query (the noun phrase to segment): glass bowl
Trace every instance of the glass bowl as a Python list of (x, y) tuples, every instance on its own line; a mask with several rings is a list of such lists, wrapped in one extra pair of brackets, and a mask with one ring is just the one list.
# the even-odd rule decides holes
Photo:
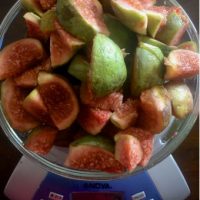
[[(41, 156), (31, 152), (25, 149), (23, 145), (23, 137), (20, 137), (19, 133), (15, 132), (9, 124), (4, 115), (1, 105), (0, 106), (0, 124), (4, 132), (8, 138), (17, 149), (24, 155), (37, 164), (38, 163), (46, 170), (62, 176), (74, 179), (104, 180), (108, 180), (126, 176), (133, 175), (138, 172), (145, 169), (143, 168), (139, 167), (131, 173), (116, 174), (104, 173), (106, 172), (84, 171), (76, 170), (61, 166), (66, 156), (67, 150), (66, 148), (54, 147), (51, 151), (47, 156)], [(148, 165), (144, 168), (147, 169), (152, 167), (161, 161), (173, 152), (182, 142), (186, 138), (194, 124), (198, 116), (199, 106), (199, 76), (194, 77), (186, 80), (186, 81), (192, 92), (194, 100), (194, 107), (192, 113), (186, 118), (182, 120), (178, 120), (173, 117), (168, 127), (160, 134), (156, 135), (154, 143), (154, 148), (153, 155)], [(23, 10), (21, 4), (19, 0), (13, 6), (7, 14), (2, 22), (0, 26), (0, 48), (11, 42), (24, 37), (26, 30), (25, 24), (23, 20)], [(183, 40), (192, 40), (199, 44), (198, 39), (198, 35), (193, 23), (189, 20), (190, 24), (186, 34)], [(170, 0), (166, 1), (162, 0), (158, 0), (159, 5), (175, 5), (181, 7), (175, 0)], [(188, 15), (183, 11), (188, 18), (189, 19)]]

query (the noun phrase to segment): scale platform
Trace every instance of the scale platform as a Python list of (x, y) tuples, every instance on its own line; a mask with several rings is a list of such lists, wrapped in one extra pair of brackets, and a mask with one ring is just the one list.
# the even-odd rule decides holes
[(190, 190), (184, 177), (172, 156), (170, 155), (164, 160), (149, 170), (141, 172), (129, 177), (108, 181), (92, 181), (74, 180), (62, 177), (46, 171), (38, 165), (24, 157), (22, 157), (12, 174), (4, 190), (5, 195), (11, 200), (144, 200), (184, 200), (189, 196)]

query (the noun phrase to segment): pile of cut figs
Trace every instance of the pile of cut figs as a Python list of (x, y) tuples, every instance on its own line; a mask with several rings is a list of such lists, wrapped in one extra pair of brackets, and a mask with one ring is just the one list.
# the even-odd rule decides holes
[(153, 151), (155, 135), (160, 133), (168, 126), (172, 116), (178, 120), (186, 117), (193, 111), (193, 95), (185, 80), (194, 78), (199, 72), (199, 61), (200, 57), (197, 51), (197, 44), (193, 41), (181, 41), (189, 25), (189, 21), (180, 8), (176, 6), (157, 5), (157, 0), (22, 0), (23, 16), (27, 31), (25, 37), (13, 42), (2, 48), (0, 55), (1, 104), (5, 117), (14, 131), (24, 138), (24, 147), (31, 151), (40, 155), (47, 155), (54, 146), (66, 147), (66, 158), (63, 165), (78, 170), (101, 171), (113, 173), (133, 172), (137, 166), (143, 167), (147, 166)]

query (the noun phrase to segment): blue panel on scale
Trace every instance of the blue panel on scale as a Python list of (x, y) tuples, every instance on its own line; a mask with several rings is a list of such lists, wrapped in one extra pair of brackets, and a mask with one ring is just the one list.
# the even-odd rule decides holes
[(136, 174), (136, 175), (120, 179), (109, 181), (86, 181), (66, 179), (66, 178), (50, 173), (48, 173), (44, 180), (41, 183), (39, 188), (35, 194), (33, 200), (93, 200), (138, 200), (142, 199), (147, 200), (162, 200), (162, 199), (152, 180), (146, 171)]

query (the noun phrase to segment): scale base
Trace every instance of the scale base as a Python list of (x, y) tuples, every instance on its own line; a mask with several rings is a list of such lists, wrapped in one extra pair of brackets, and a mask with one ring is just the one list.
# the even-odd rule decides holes
[(83, 200), (90, 200), (83, 195), (89, 195), (92, 200), (138, 200), (142, 199), (155, 200), (184, 200), (189, 196), (190, 190), (180, 170), (172, 156), (171, 155), (149, 170), (139, 173), (131, 177), (109, 181), (98, 181), (98, 183), (94, 182), (74, 180), (61, 177), (51, 173), (49, 173), (36, 164), (32, 162), (24, 157), (22, 157), (12, 174), (4, 190), (5, 195), (11, 200)]

